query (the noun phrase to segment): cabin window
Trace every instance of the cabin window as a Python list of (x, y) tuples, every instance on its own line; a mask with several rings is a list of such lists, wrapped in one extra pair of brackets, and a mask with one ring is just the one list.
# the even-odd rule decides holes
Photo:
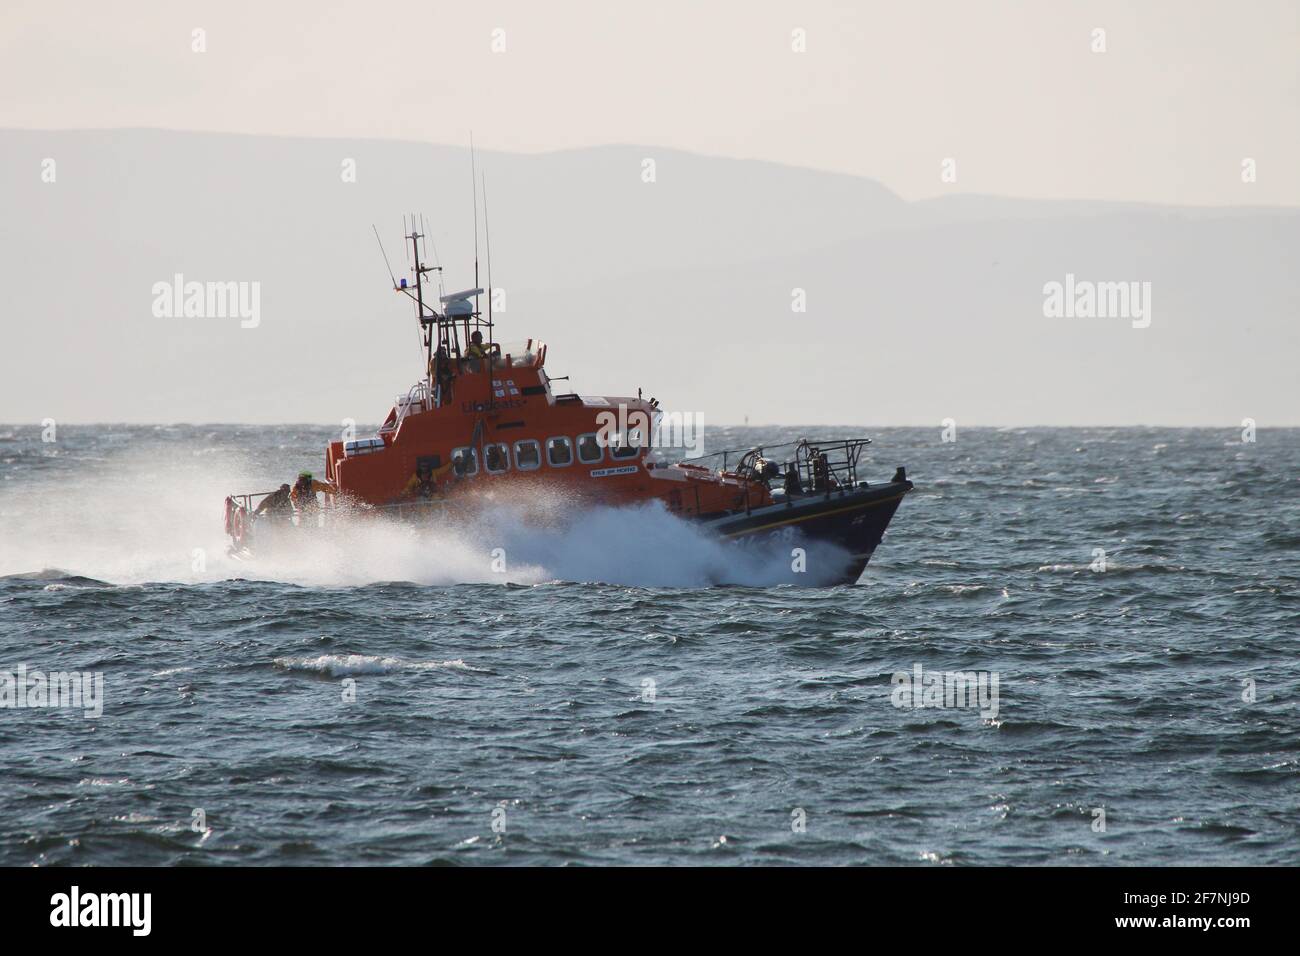
[(471, 476), (477, 473), (478, 469), (476, 450), (472, 447), (461, 447), (453, 449), (451, 458), (455, 474), (459, 476)]
[(613, 459), (618, 460), (625, 460), (637, 457), (641, 449), (641, 440), (640, 431), (633, 429), (625, 436), (616, 436), (614, 440), (610, 445), (610, 452)]
[(562, 467), (570, 465), (573, 459), (572, 442), (570, 438), (561, 436), (548, 439), (546, 443), (548, 463), (554, 467)]
[(510, 466), (508, 446), (500, 443), (491, 443), (484, 446), (484, 463), (488, 473), (499, 474), (508, 471)]
[(578, 436), (578, 457), (580, 462), (589, 464), (601, 462), (604, 456), (604, 451), (599, 442), (595, 433), (588, 433)]
[(540, 467), (541, 463), (539, 441), (530, 439), (514, 442), (516, 468), (520, 470), (534, 470)]

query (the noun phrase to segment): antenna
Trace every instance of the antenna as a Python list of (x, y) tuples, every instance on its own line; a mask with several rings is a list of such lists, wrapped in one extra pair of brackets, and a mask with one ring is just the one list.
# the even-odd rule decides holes
[(494, 293), (492, 282), (490, 241), (490, 222), (488, 214), (488, 206), (485, 175), (482, 180), (485, 236), (487, 261), (487, 293), (489, 297), (488, 309), (489, 345), (489, 356), (491, 352), (494, 339), (493, 331), (492, 305)]
[[(471, 169), (472, 195), (474, 222), (474, 260), (475, 268), (474, 284), (477, 289), (479, 285), (479, 264), (478, 253), (479, 249), (478, 238), (477, 195), (477, 180), (473, 139), (471, 130), (470, 135)], [(475, 294), (475, 314), (479, 313), (478, 295)]]
[(426, 244), (432, 249), (435, 264), (434, 268), (438, 275), (439, 295), (445, 294), (445, 287), (443, 275), (443, 269), (435, 241), (430, 236), (425, 219), (424, 214), (421, 214), (422, 230)]
[(372, 230), (373, 230), (391, 280), (394, 290), (398, 290), (398, 282), (393, 272), (377, 230), (377, 228), (372, 222)]

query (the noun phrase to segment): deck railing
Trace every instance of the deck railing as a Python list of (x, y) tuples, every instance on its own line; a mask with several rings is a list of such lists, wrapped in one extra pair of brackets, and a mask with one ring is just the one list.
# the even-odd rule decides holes
[(684, 463), (695, 464), (721, 458), (721, 470), (726, 471), (731, 461), (738, 459), (734, 473), (743, 478), (758, 478), (759, 460), (775, 462), (782, 475), (788, 473), (792, 464), (804, 490), (827, 490), (824, 486), (851, 487), (858, 483), (857, 468), (866, 445), (872, 443), (870, 438), (848, 438), (817, 440), (807, 438), (773, 445), (752, 446), (744, 449), (728, 449), (689, 459), (684, 459)]

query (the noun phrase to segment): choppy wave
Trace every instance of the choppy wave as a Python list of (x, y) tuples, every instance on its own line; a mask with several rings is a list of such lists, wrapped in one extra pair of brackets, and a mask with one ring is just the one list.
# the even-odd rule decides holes
[[(0, 709), (0, 864), (794, 863), (799, 864), (1290, 864), (1296, 859), (1300, 785), (1295, 716), (1300, 670), (1292, 646), (1300, 600), (1300, 431), (1261, 430), (1250, 447), (1209, 429), (963, 429), (956, 444), (941, 442), (939, 428), (882, 431), (864, 464), (869, 479), (905, 464), (916, 485), (858, 586), (816, 589), (781, 583), (759, 554), (746, 557), (653, 510), (590, 512), (564, 532), (523, 525), (507, 511), (473, 533), (376, 527), (351, 540), (320, 539), (261, 563), (225, 557), (220, 502), (227, 491), (258, 488), (317, 460), (328, 431), (299, 428), (64, 429), (57, 449), (42, 446), (34, 428), (10, 425), (0, 472), (0, 670), (97, 671), (104, 675), (104, 714), (36, 707)], [(999, 675), (997, 710), (895, 706), (896, 678), (924, 671)], [(715, 434), (716, 448), (787, 436), (755, 432)], [(507, 573), (492, 571), (491, 548), (504, 547)]]
[(488, 671), (467, 664), (461, 659), (441, 661), (406, 661), (391, 657), (356, 654), (326, 654), (310, 658), (281, 657), (274, 661), (276, 666), (284, 669), (328, 674), (333, 677), (441, 670), (457, 670), (484, 673)]

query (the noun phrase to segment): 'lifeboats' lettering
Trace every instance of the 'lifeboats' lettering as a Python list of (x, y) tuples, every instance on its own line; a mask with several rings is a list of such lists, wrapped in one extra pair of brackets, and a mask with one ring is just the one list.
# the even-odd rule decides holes
[(499, 401), (495, 400), (487, 402), (461, 402), (462, 412), (468, 413), (493, 411), (512, 408), (520, 408), (527, 404), (527, 399), (507, 399)]

